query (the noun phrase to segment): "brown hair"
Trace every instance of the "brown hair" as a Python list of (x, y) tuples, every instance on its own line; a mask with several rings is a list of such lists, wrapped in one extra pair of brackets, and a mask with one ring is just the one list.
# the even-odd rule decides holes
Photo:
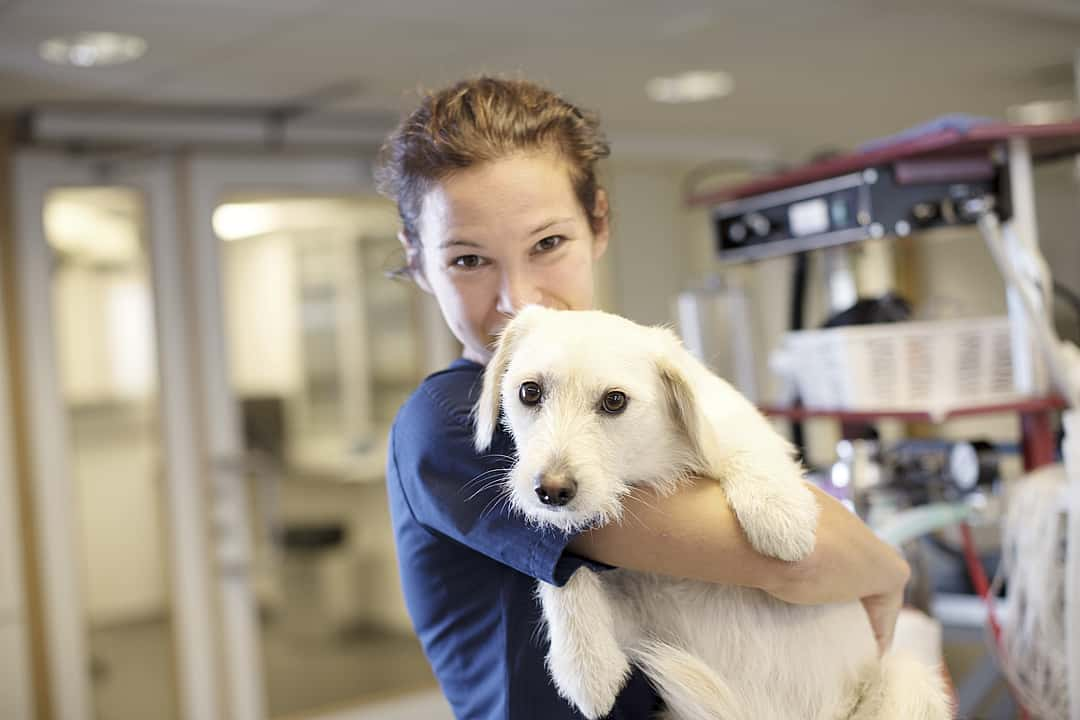
[(376, 177), (379, 192), (396, 201), (406, 240), (411, 246), (419, 246), (418, 223), (423, 199), (434, 184), (455, 172), (483, 162), (500, 159), (517, 153), (544, 150), (555, 150), (569, 166), (572, 186), (586, 216), (595, 227), (598, 220), (593, 215), (598, 188), (595, 163), (609, 154), (609, 147), (601, 132), (595, 115), (583, 111), (551, 91), (530, 82), (481, 76), (461, 81), (440, 91), (427, 93), (417, 109), (389, 136), (381, 151)]

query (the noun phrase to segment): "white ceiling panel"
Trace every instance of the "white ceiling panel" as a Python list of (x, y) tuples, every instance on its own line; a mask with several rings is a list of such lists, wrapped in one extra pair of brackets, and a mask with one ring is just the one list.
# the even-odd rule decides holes
[(243, 11), (258, 15), (267, 16), (279, 14), (293, 15), (307, 12), (314, 6), (327, 4), (325, 0), (10, 0), (8, 4), (13, 8), (37, 14), (93, 13), (106, 18), (151, 12), (172, 14), (177, 13), (189, 15), (200, 12)]
[[(139, 88), (159, 83), (175, 72), (193, 63), (209, 63), (214, 56), (228, 51), (240, 42), (258, 43), (265, 34), (275, 32), (277, 27), (296, 21), (298, 15), (262, 14), (249, 11), (217, 10), (200, 14), (174, 8), (158, 11), (140, 6), (102, 15), (79, 5), (62, 12), (59, 7), (40, 7), (36, 3), (16, 5), (0, 16), (0, 69), (53, 83), (61, 83), (78, 88), (70, 100), (135, 99)], [(135, 34), (148, 41), (148, 52), (136, 62), (127, 65), (99, 68), (60, 67), (47, 62), (36, 55), (39, 44), (50, 37), (82, 31), (103, 29)], [(38, 101), (35, 93), (23, 102)]]
[[(48, 100), (120, 100), (195, 105), (283, 105), (314, 98), (320, 107), (393, 117), (415, 104), (417, 88), (438, 86), (472, 73), (519, 74), (544, 82), (601, 114), (612, 133), (657, 138), (738, 137), (782, 146), (793, 153), (830, 144), (847, 145), (952, 111), (1003, 116), (1009, 104), (1070, 96), (1074, 92), (1070, 68), (1080, 40), (1079, 0), (724, 0), (552, 0), (545, 2), (494, 0), (67, 0), (0, 0), (0, 106), (16, 107)], [(54, 67), (37, 58), (37, 43), (52, 35), (91, 28), (133, 32), (149, 40), (149, 54), (130, 66), (93, 70)], [(643, 87), (651, 76), (691, 69), (723, 69), (733, 74), (737, 88), (730, 98), (692, 106), (661, 106), (645, 100)]]

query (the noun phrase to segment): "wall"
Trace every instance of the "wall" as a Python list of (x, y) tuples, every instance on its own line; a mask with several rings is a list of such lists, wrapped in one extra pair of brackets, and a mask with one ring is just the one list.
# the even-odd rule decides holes
[[(1074, 162), (1062, 161), (1038, 169), (1034, 176), (1037, 190), (1036, 207), (1042, 249), (1055, 279), (1076, 293), (1080, 295), (1080, 183), (1077, 179), (1080, 175), (1080, 160)], [(1075, 332), (1080, 325), (1080, 319), (1075, 312), (1058, 305), (1059, 320), (1071, 321), (1071, 327)], [(1080, 341), (1075, 334), (1072, 340)]]
[(602, 306), (645, 324), (672, 323), (675, 319), (673, 303), (680, 292), (702, 281), (717, 265), (710, 254), (711, 242), (706, 213), (686, 208), (682, 192), (682, 179), (689, 166), (684, 163), (625, 161), (611, 164), (607, 178), (612, 204), (612, 239), (601, 277), (607, 289), (600, 299)]

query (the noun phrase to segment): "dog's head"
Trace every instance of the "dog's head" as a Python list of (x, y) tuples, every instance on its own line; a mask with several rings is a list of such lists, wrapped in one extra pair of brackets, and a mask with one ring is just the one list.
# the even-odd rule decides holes
[(518, 458), (507, 479), (513, 506), (535, 521), (569, 530), (602, 524), (620, 517), (623, 497), (637, 484), (672, 490), (682, 475), (706, 471), (708, 434), (703, 431), (705, 423), (688, 383), (685, 364), (690, 357), (674, 334), (667, 329), (645, 327), (616, 316), (596, 311), (559, 311), (532, 306), (519, 313), (505, 328), (484, 377), (482, 394), (476, 407), (476, 446), (481, 452), (487, 449), (500, 416), (516, 442)]

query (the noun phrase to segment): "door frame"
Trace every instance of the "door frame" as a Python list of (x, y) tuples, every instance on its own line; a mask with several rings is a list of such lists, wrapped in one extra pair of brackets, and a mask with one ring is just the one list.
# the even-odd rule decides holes
[(233, 720), (260, 720), (267, 716), (252, 570), (250, 522), (244, 482), (245, 460), (239, 420), (230, 385), (228, 343), (225, 320), (222, 243), (212, 227), (213, 211), (230, 192), (308, 195), (338, 195), (375, 194), (370, 162), (360, 155), (326, 155), (302, 154), (276, 155), (196, 151), (184, 157), (182, 175), (188, 190), (185, 217), (190, 219), (192, 308), (197, 322), (202, 415), (198, 419), (206, 434), (212, 511), (215, 523), (216, 588), (221, 610), (228, 716)]
[(47, 684), (54, 715), (65, 720), (86, 720), (92, 716), (91, 691), (86, 665), (85, 617), (74, 484), (69, 454), (69, 431), (61, 393), (54, 336), (50, 277), (52, 260), (43, 221), (44, 198), (53, 187), (120, 185), (143, 192), (154, 311), (163, 474), (165, 542), (169, 568), (167, 587), (171, 610), (178, 710), (186, 720), (215, 720), (220, 716), (213, 610), (200, 451), (194, 431), (195, 413), (188, 312), (181, 274), (182, 258), (176, 232), (178, 216), (175, 159), (167, 153), (130, 159), (76, 157), (46, 150), (19, 150), (14, 158), (16, 293), (22, 338), (18, 344), (26, 374), (26, 398), (33, 513), (42, 588)]
[[(0, 696), (10, 699), (10, 704), (0, 703), (0, 714), (11, 713), (12, 720), (29, 720), (35, 714), (31, 684), (27, 603), (22, 558), (21, 528), (16, 477), (14, 422), (10, 381), (8, 332), (5, 302), (7, 298), (5, 273), (0, 272), (0, 638), (6, 637), (10, 644), (0, 643), (0, 662), (5, 668), (6, 677), (0, 680)], [(6, 174), (9, 169), (3, 168), (0, 173)]]

